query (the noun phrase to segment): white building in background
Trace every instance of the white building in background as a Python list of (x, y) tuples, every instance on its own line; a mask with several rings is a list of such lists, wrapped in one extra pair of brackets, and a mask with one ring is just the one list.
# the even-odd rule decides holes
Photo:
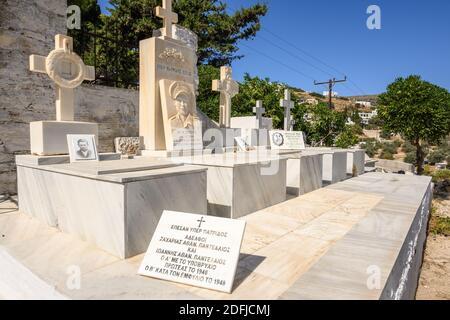
[(318, 105), (318, 100), (314, 98), (309, 98), (308, 100), (307, 98), (305, 102), (308, 104), (313, 105)]
[[(333, 96), (331, 97), (337, 97), (339, 96), (338, 92), (332, 91), (331, 95)], [(329, 95), (329, 91), (323, 91), (323, 96), (328, 97)]]
[(360, 122), (363, 123), (361, 124), (368, 125), (370, 120), (374, 117), (377, 116), (377, 111), (376, 109), (371, 112), (360, 112), (359, 115), (362, 121)]
[(355, 104), (360, 105), (365, 107), (370, 108), (372, 105), (370, 101), (356, 101)]

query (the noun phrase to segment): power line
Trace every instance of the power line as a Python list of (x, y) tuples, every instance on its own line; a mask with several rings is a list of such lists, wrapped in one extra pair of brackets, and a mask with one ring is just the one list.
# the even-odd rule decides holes
[[(261, 28), (261, 30), (266, 32), (270, 34), (293, 48), (299, 51), (318, 62), (340, 74), (345, 76), (345, 74), (332, 66), (311, 54), (295, 45), (271, 31), (266, 28)], [(267, 38), (263, 37), (260, 34), (257, 36), (264, 40), (273, 46), (281, 50), (295, 58), (309, 65), (317, 70), (326, 74), (333, 77), (331, 73), (327, 72), (295, 54), (290, 52), (284, 48), (276, 44)], [(280, 64), (291, 70), (296, 72), (307, 78), (313, 79), (312, 77), (306, 74), (291, 67), (284, 63), (279, 61), (260, 51), (241, 43), (242, 45), (255, 52), (266, 57), (267, 58)], [(350, 79), (346, 79), (363, 95), (365, 95), (364, 91), (354, 82)], [(350, 87), (346, 84), (344, 84), (345, 87), (354, 93), (358, 95), (358, 93), (354, 89)], [(239, 10), (226, 4), (235, 11)]]
[[(284, 39), (277, 34), (271, 31), (266, 28), (261, 28), (261, 30), (266, 32), (270, 34), (288, 45), (295, 49), (299, 51), (316, 61), (344, 76), (345, 76), (345, 74), (339, 70), (320, 59), (311, 54), (292, 43)], [(347, 80), (354, 85), (363, 95), (365, 95), (364, 90), (363, 90), (354, 82), (350, 79)], [(330, 73), (326, 72), (324, 72), (330, 75), (332, 75)]]
[[(298, 60), (299, 60), (309, 65), (319, 71), (332, 77), (334, 76), (334, 75), (316, 66), (304, 59), (295, 54), (292, 53), (284, 48), (280, 46), (268, 39), (258, 34), (258, 38), (260, 38), (267, 42), (273, 46), (286, 53)], [(360, 94), (357, 92), (352, 88), (344, 84), (345, 87), (357, 95)]]
[(241, 45), (252, 51), (253, 51), (273, 61), (274, 62), (279, 64), (290, 70), (299, 74), (306, 78), (311, 79), (309, 80), (313, 80), (315, 79), (311, 76), (294, 68), (262, 52), (243, 43), (241, 43)]
[(334, 78), (329, 80), (325, 82), (318, 82), (314, 81), (314, 85), (319, 85), (328, 84), (329, 96), (329, 108), (332, 109), (333, 109), (332, 99), (333, 93), (333, 86), (337, 83), (342, 83), (347, 81), (347, 77), (345, 75), (345, 78), (341, 80), (337, 80)]

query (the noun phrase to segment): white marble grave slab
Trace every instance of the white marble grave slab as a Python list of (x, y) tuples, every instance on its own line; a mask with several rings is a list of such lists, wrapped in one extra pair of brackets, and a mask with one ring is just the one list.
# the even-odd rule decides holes
[(208, 214), (221, 217), (232, 218), (238, 218), (253, 212), (276, 204), (286, 200), (286, 166), (287, 158), (265, 153), (261, 155), (257, 152), (245, 152), (241, 153), (230, 153), (178, 158), (172, 159), (183, 163), (197, 165), (208, 168), (207, 181)]
[(157, 227), (146, 254), (140, 266), (138, 273), (145, 276), (171, 281), (223, 292), (230, 293), (232, 289), (245, 227), (245, 221), (228, 219), (178, 212), (164, 211)]
[(353, 168), (355, 168), (356, 174), (359, 175), (363, 174), (365, 171), (365, 150), (361, 149), (348, 149), (347, 152), (347, 174), (353, 174)]
[[(121, 258), (126, 258), (145, 252), (161, 215), (164, 210), (187, 210), (194, 213), (203, 214), (207, 212), (206, 193), (206, 168), (176, 165), (162, 168), (151, 166), (141, 171), (132, 170), (143, 165), (145, 159), (135, 160), (117, 160), (117, 163), (128, 163), (132, 171), (113, 173), (97, 175), (92, 172), (83, 172), (79, 167), (72, 164), (45, 165), (41, 166), (22, 165), (18, 156), (17, 161), (19, 208), (22, 213), (35, 217), (49, 226), (54, 226), (65, 232), (75, 235)], [(156, 163), (147, 158), (149, 164)]]
[(330, 183), (336, 183), (347, 179), (347, 151), (343, 149), (319, 148), (308, 148), (303, 152), (306, 154), (323, 154), (323, 172), (322, 170), (323, 177), (323, 181)]
[(300, 154), (295, 158), (290, 156), (287, 162), (287, 193), (298, 196), (311, 192), (322, 187), (323, 154), (306, 155)]
[(30, 143), (31, 153), (35, 155), (52, 155), (69, 154), (66, 135), (71, 134), (90, 134), (95, 135), (97, 146), (98, 144), (98, 123), (92, 123), (69, 121), (38, 121), (30, 123)]

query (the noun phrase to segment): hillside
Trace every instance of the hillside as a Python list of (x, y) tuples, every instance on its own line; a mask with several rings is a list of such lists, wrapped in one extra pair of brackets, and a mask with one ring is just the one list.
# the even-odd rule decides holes
[[(368, 101), (372, 103), (372, 107), (377, 105), (378, 95), (366, 95), (364, 96), (360, 96), (338, 97), (333, 97), (333, 103), (337, 111), (343, 111), (347, 107), (354, 107), (356, 101)], [(315, 99), (320, 102), (328, 103), (328, 97), (319, 94), (314, 92), (307, 92), (301, 89), (296, 88), (292, 88), (293, 92), (299, 99), (304, 100), (311, 99)], [(363, 111), (371, 111), (367, 108), (359, 108)]]

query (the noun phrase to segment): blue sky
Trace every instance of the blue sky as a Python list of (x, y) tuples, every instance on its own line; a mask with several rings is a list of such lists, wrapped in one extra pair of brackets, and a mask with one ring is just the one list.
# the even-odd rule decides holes
[[(310, 91), (322, 92), (326, 86), (313, 86), (313, 80), (323, 81), (333, 77), (339, 78), (347, 75), (350, 81), (344, 85), (338, 84), (335, 89), (341, 95), (373, 94), (383, 92), (388, 84), (397, 77), (418, 74), (427, 80), (450, 90), (450, 0), (320, 0), (259, 0), (269, 6), (268, 15), (262, 19), (262, 30), (253, 40), (243, 42), (239, 53), (246, 56), (232, 64), (235, 79), (242, 80), (244, 73), (249, 72), (253, 76), (268, 77), (272, 80), (281, 82)], [(381, 9), (381, 30), (369, 30), (366, 26), (366, 21), (369, 16), (366, 12), (368, 5), (377, 4)], [(242, 6), (246, 7), (258, 2), (258, 0), (225, 0), (231, 13)], [(98, 0), (103, 11), (109, 0)]]

